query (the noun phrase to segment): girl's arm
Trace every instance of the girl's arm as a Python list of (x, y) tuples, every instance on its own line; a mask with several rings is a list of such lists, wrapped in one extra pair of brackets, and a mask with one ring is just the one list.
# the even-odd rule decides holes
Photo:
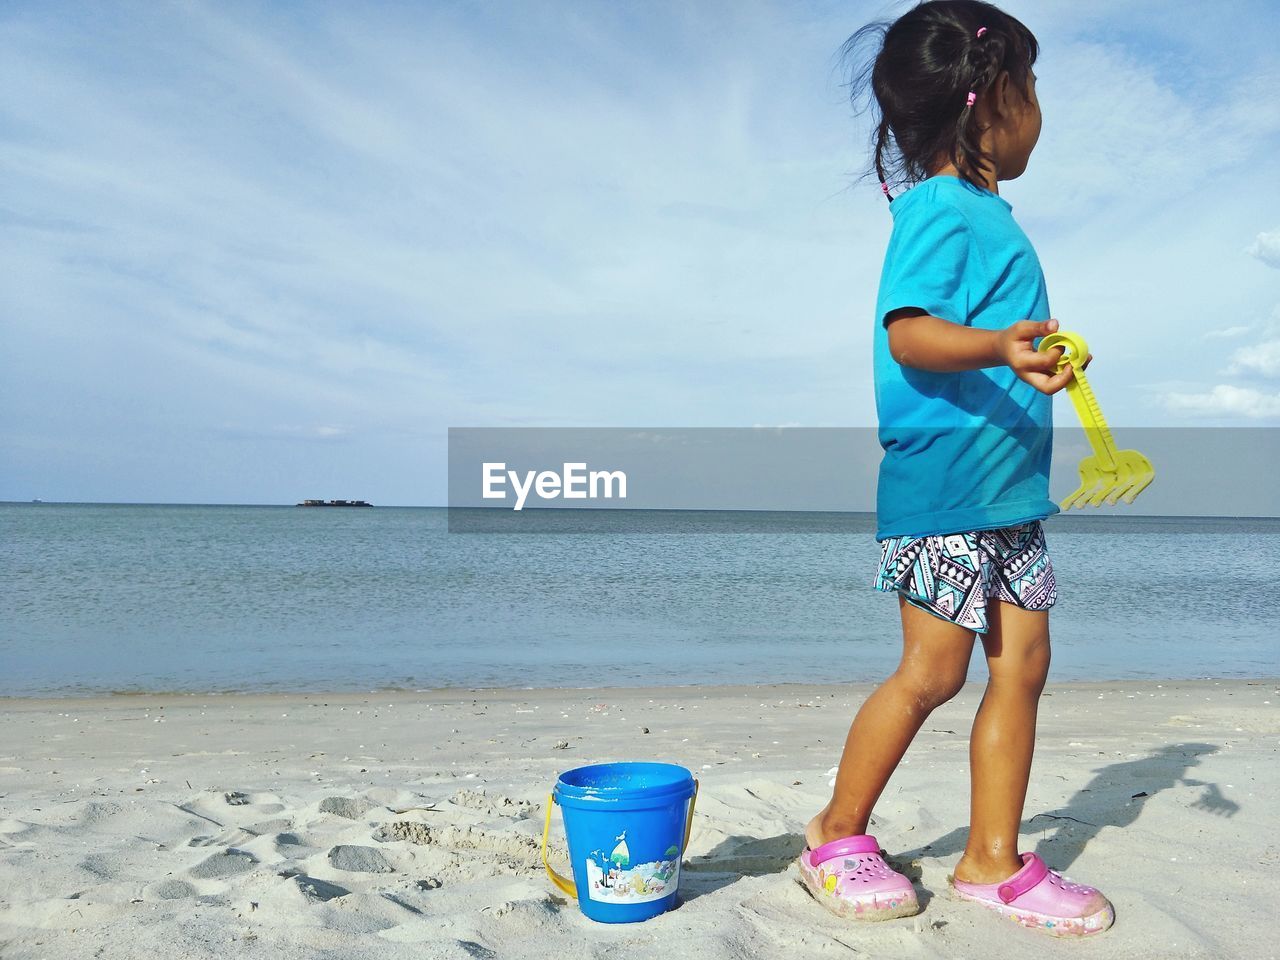
[(903, 308), (887, 314), (890, 355), (901, 365), (934, 372), (953, 372), (1007, 365), (1023, 380), (1047, 395), (1066, 387), (1073, 374), (1070, 362), (1057, 372), (1057, 360), (1062, 350), (1042, 354), (1035, 349), (1032, 341), (1058, 330), (1058, 320), (1036, 321), (1022, 320), (1003, 330), (985, 330), (963, 326), (922, 312), (916, 308)]

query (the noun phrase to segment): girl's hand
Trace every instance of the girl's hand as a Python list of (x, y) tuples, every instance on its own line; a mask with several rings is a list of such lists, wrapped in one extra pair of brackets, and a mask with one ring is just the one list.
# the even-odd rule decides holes
[[(1053, 394), (1064, 388), (1074, 376), (1073, 366), (1067, 362), (1059, 372), (1056, 365), (1063, 352), (1062, 348), (1056, 348), (1043, 354), (1033, 347), (1033, 340), (1057, 331), (1059, 324), (1055, 318), (1044, 321), (1020, 321), (997, 333), (997, 351), (1003, 362), (1010, 367), (1019, 378), (1046, 394)], [(1091, 353), (1082, 364), (1082, 370), (1087, 367), (1092, 358)]]
[(1072, 375), (1069, 365), (1061, 374), (1056, 371), (1057, 358), (1061, 353), (1040, 353), (1033, 348), (1032, 340), (1057, 330), (1057, 320), (1040, 322), (1022, 321), (1004, 330), (976, 329), (934, 316), (917, 307), (904, 307), (889, 312), (886, 316), (890, 354), (896, 362), (905, 367), (941, 373), (1005, 366), (1011, 367), (1019, 377), (1047, 393), (1053, 393), (1069, 382)]

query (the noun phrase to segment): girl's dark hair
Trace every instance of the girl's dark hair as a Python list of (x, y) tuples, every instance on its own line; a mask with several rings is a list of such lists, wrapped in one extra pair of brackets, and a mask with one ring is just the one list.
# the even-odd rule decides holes
[[(969, 90), (981, 95), (1006, 70), (1016, 88), (1029, 101), (1028, 74), (1038, 55), (1038, 44), (1033, 34), (1016, 19), (983, 0), (927, 0), (893, 21), (879, 20), (860, 28), (842, 47), (841, 60), (851, 67), (851, 99), (856, 110), (869, 85), (881, 117), (873, 135), (874, 169), (889, 199), (887, 168), (909, 184), (932, 176), (934, 164), (945, 154), (965, 179), (980, 187), (977, 171), (984, 167), (994, 168), (993, 159), (979, 148), (980, 131), (975, 110), (966, 104)], [(873, 58), (858, 66), (858, 50), (868, 39), (880, 41)]]

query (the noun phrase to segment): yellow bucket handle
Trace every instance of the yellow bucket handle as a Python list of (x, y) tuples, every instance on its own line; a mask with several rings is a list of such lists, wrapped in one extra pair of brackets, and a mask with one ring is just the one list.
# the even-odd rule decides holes
[[(547, 849), (552, 817), (552, 809), (555, 802), (554, 790), (548, 794), (542, 846), (542, 859), (548, 876), (557, 887), (571, 897), (577, 898), (576, 885), (572, 879), (565, 877), (552, 868), (549, 862)], [(694, 777), (694, 792), (690, 800), (681, 850), (682, 856), (686, 849), (690, 838), (695, 806), (700, 782)]]
[(576, 886), (573, 880), (566, 878), (553, 869), (548, 860), (547, 846), (554, 802), (554, 790), (548, 794), (546, 806), (546, 816), (542, 844), (542, 859), (547, 873), (552, 882), (560, 889), (571, 897), (576, 898)]

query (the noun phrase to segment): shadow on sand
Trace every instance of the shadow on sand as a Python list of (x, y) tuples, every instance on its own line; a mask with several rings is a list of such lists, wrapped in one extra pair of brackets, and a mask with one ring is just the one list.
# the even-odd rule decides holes
[[(1191, 778), (1186, 773), (1219, 748), (1206, 742), (1167, 745), (1141, 758), (1107, 765), (1095, 771), (1095, 776), (1059, 809), (1036, 813), (1021, 822), (1023, 832), (1042, 831), (1035, 850), (1053, 869), (1064, 873), (1103, 827), (1125, 827), (1138, 820), (1143, 804), (1157, 793), (1180, 785), (1204, 788), (1200, 796), (1190, 807), (1213, 815), (1229, 817), (1239, 811), (1239, 805), (1222, 795), (1217, 785)], [(689, 901), (728, 885), (743, 876), (760, 876), (785, 872), (803, 848), (804, 838), (797, 832), (766, 838), (729, 836), (708, 854), (690, 859), (681, 870), (681, 900)], [(923, 908), (933, 894), (918, 887), (922, 872), (917, 860), (924, 855), (934, 858), (958, 857), (966, 845), (968, 828), (958, 828), (921, 847), (886, 856), (886, 860), (916, 883)]]

